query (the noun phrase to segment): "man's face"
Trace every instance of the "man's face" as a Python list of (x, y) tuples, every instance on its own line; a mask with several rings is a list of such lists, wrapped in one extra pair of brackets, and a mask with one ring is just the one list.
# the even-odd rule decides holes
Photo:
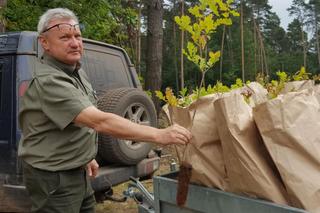
[(81, 34), (79, 27), (75, 21), (70, 19), (55, 19), (50, 22), (48, 26), (48, 30), (41, 34), (39, 37), (40, 42), (46, 53), (50, 55), (60, 61), (66, 64), (72, 65), (76, 65), (77, 62), (80, 61), (83, 51), (83, 46)]

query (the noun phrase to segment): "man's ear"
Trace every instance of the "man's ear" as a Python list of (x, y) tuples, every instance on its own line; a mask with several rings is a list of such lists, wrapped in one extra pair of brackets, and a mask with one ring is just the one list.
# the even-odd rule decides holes
[(47, 51), (49, 50), (49, 44), (47, 39), (46, 36), (42, 35), (41, 34), (38, 38), (41, 45), (44, 50)]

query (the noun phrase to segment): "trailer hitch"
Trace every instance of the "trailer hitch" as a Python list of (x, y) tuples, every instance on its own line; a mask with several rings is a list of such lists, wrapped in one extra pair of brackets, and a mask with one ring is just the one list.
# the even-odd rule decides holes
[(102, 203), (106, 200), (110, 200), (110, 201), (122, 203), (120, 202), (126, 202), (127, 198), (126, 196), (120, 197), (116, 197), (113, 195), (113, 191), (111, 187), (110, 189), (109, 189), (105, 192), (95, 192), (95, 198), (97, 203)]
[[(130, 198), (134, 199), (139, 206), (139, 212), (153, 213), (154, 211), (154, 198), (153, 194), (150, 193), (139, 180), (138, 178), (130, 177), (131, 183), (129, 183), (128, 188), (127, 190), (123, 192), (124, 196)], [(138, 189), (138, 193), (137, 191)]]

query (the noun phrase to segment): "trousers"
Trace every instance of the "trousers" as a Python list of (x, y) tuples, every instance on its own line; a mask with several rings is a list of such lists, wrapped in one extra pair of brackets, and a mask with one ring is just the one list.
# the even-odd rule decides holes
[(31, 200), (32, 205), (31, 212), (36, 213), (95, 213), (95, 203), (94, 192), (91, 186), (90, 180), (84, 167), (63, 171), (55, 171), (55, 172), (38, 169), (33, 167), (23, 161), (22, 165), (25, 185)]

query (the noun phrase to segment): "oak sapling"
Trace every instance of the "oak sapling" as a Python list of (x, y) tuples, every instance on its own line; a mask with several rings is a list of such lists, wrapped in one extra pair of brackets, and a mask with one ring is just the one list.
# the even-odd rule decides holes
[[(197, 90), (196, 101), (199, 99), (201, 93), (201, 89), (204, 85), (205, 73), (212, 68), (217, 61), (218, 63), (220, 56), (220, 51), (215, 52), (208, 50), (208, 41), (212, 40), (212, 35), (220, 25), (231, 25), (232, 23), (231, 16), (240, 16), (232, 7), (233, 0), (200, 0), (198, 5), (196, 5), (188, 10), (192, 17), (185, 15), (175, 17), (175, 22), (179, 25), (180, 29), (185, 31), (191, 35), (191, 40), (187, 44), (187, 49), (183, 51), (184, 55), (198, 67), (201, 73), (201, 80)], [(180, 162), (180, 169), (178, 181), (177, 203), (180, 207), (184, 205), (187, 197), (188, 187), (192, 173), (192, 166), (184, 160), (185, 156), (184, 154)], [(195, 108), (192, 118), (192, 124), (197, 110)]]

